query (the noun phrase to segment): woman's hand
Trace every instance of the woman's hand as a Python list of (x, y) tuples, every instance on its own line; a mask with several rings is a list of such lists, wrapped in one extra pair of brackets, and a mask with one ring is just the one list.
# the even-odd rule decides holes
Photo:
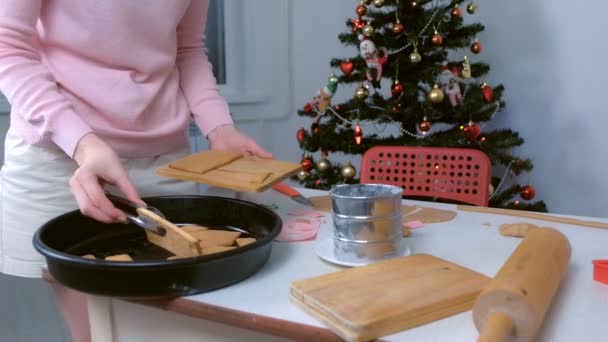
[(207, 137), (209, 141), (211, 150), (228, 150), (240, 152), (246, 155), (252, 155), (268, 159), (273, 158), (273, 155), (259, 146), (253, 139), (247, 136), (242, 133), (232, 125), (222, 125), (219, 126), (209, 133)]
[(125, 221), (126, 217), (124, 213), (116, 208), (105, 195), (103, 187), (104, 183), (116, 185), (130, 201), (141, 205), (145, 205), (132, 184), (120, 160), (112, 148), (94, 134), (88, 134), (79, 141), (74, 154), (74, 158), (79, 167), (71, 178), (69, 183), (72, 192), (76, 199), (82, 214), (107, 223)]

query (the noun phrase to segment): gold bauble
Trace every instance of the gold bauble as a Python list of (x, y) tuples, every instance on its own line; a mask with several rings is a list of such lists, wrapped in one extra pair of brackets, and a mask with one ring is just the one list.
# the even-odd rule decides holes
[(371, 37), (374, 33), (374, 29), (369, 23), (362, 28), (362, 32), (364, 36)]
[(302, 170), (300, 170), (297, 175), (297, 176), (300, 181), (304, 181), (308, 178), (310, 174), (306, 171)]
[(467, 12), (470, 14), (475, 14), (476, 10), (477, 10), (477, 6), (474, 2), (470, 2), (467, 7)]
[(373, 3), (375, 7), (379, 8), (383, 6), (384, 6), (384, 0), (373, 0)]
[(409, 57), (411, 63), (415, 64), (420, 63), (422, 58), (420, 54), (415, 50), (415, 51), (410, 54)]
[(437, 84), (435, 84), (432, 90), (429, 92), (428, 97), (429, 101), (430, 101), (434, 103), (440, 103), (444, 100), (445, 96), (444, 92), (441, 90)]
[(349, 163), (341, 168), (341, 176), (348, 180), (354, 178), (356, 174), (356, 170), (352, 165), (349, 161)]
[(369, 93), (369, 92), (365, 87), (361, 86), (355, 90), (355, 97), (360, 100), (366, 99), (368, 97)]
[(324, 172), (330, 169), (331, 165), (329, 161), (325, 158), (321, 158), (317, 163), (317, 168), (320, 172)]

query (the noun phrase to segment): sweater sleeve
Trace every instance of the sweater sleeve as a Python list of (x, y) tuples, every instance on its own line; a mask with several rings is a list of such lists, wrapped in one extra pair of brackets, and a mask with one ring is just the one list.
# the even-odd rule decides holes
[(15, 120), (27, 123), (35, 140), (50, 139), (71, 157), (79, 140), (92, 130), (74, 110), (68, 99), (63, 96), (59, 90), (57, 83), (50, 71), (41, 61), (40, 56), (35, 46), (36, 32), (35, 28), (43, 0), (0, 0), (0, 89), (7, 98), (12, 107), (11, 114)]
[(180, 87), (188, 103), (193, 116), (197, 124), (205, 136), (218, 126), (233, 123), (226, 100), (221, 96), (212, 70), (212, 66), (208, 59), (204, 43), (205, 37), (205, 27), (208, 10), (208, 0), (194, 0), (190, 5), (177, 28), (178, 47), (177, 52), (177, 64), (180, 80)]

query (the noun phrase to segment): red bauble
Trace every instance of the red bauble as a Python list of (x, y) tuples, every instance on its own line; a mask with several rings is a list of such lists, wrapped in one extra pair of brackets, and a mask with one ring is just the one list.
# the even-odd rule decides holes
[(316, 122), (314, 122), (311, 126), (311, 131), (313, 135), (318, 135), (320, 132), (320, 124)]
[(307, 172), (311, 171), (314, 167), (314, 165), (313, 160), (307, 157), (303, 159), (302, 158), (301, 163), (302, 169)]
[(442, 45), (443, 41), (443, 36), (441, 34), (437, 33), (435, 33), (432, 37), (431, 41), (432, 41), (433, 44), (438, 46)]
[(354, 130), (354, 133), (355, 141), (358, 145), (361, 144), (363, 135), (361, 128), (358, 122)]
[(297, 141), (301, 144), (304, 139), (305, 135), (305, 131), (304, 128), (300, 128), (297, 132)]
[(316, 187), (317, 186), (320, 186), (321, 184), (321, 179), (317, 179), (315, 182)]
[(419, 125), (420, 132), (421, 131), (425, 133), (428, 132), (431, 128), (431, 124), (425, 116), (423, 120)]
[(349, 60), (345, 61), (344, 61), (340, 64), (340, 68), (344, 75), (348, 75), (353, 71), (354, 67), (353, 62)]
[(395, 34), (399, 34), (403, 32), (404, 30), (404, 25), (402, 23), (398, 22), (396, 22), (396, 23), (392, 25), (392, 32)]
[(367, 12), (367, 8), (363, 5), (361, 4), (356, 7), (356, 12), (359, 17), (364, 16)]
[(471, 142), (475, 141), (479, 136), (481, 132), (481, 127), (478, 125), (471, 122), (464, 128), (464, 133), (467, 139)]
[(531, 185), (527, 185), (523, 187), (520, 193), (520, 195), (523, 199), (528, 200), (532, 200), (535, 196), (536, 192), (534, 188)]
[(398, 98), (403, 92), (403, 85), (397, 80), (396, 79), (391, 87), (391, 92), (394, 99)]
[(477, 54), (481, 53), (483, 48), (480, 42), (476, 41), (471, 45), (471, 51), (476, 54)]
[(452, 17), (460, 17), (462, 13), (460, 8), (458, 7), (454, 7), (456, 8), (452, 9), (451, 13)]
[(493, 88), (488, 85), (485, 83), (483, 83), (483, 85), (481, 87), (482, 94), (485, 102), (488, 103), (492, 102), (493, 98)]
[(303, 109), (305, 113), (311, 113), (313, 110), (312, 105), (309, 103), (307, 103), (304, 107)]

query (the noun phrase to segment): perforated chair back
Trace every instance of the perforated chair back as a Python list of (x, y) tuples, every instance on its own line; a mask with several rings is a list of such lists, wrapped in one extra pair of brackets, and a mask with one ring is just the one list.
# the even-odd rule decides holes
[(360, 169), (360, 183), (391, 184), (401, 186), (405, 197), (414, 196), (440, 198), (480, 206), (488, 206), (489, 186), (491, 179), (491, 163), (489, 159), (483, 152), (474, 149), (456, 148), (392, 146), (375, 146), (366, 151), (363, 156)]

